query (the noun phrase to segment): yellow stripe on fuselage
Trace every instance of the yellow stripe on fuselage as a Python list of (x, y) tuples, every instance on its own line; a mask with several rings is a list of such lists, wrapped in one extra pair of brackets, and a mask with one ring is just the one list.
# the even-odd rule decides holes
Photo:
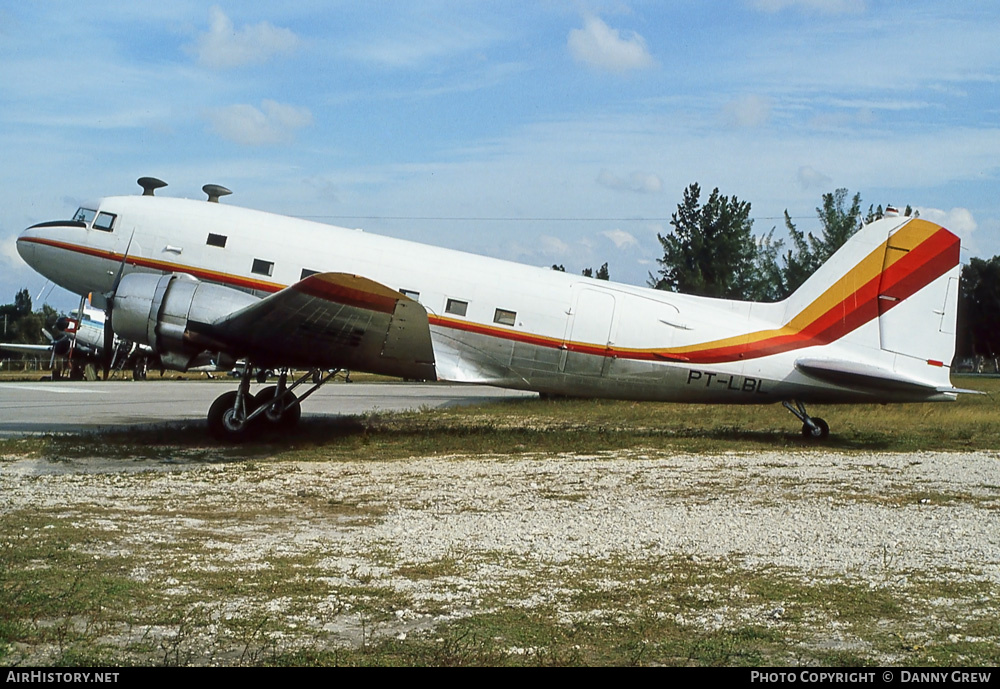
[[(737, 336), (670, 349), (670, 353), (683, 354), (731, 346), (754, 344), (772, 338), (796, 335), (838, 306), (872, 280), (877, 278), (885, 268), (899, 260), (905, 255), (905, 251), (890, 252), (889, 263), (886, 263), (886, 252), (889, 242), (888, 238), (856, 265), (780, 328), (760, 331)], [(913, 219), (892, 235), (892, 245), (907, 251), (919, 245), (939, 230), (939, 226), (924, 220)]]

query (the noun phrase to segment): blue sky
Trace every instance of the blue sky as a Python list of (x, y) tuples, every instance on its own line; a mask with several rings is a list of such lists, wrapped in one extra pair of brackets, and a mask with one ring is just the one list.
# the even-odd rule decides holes
[[(478, 2), (170, 2), (4, 3), (0, 17), (0, 304), (24, 286), (37, 298), (46, 284), (17, 257), (14, 238), (31, 223), (68, 217), (82, 201), (139, 191), (135, 178), (151, 174), (171, 184), (161, 194), (200, 198), (203, 183), (220, 183), (235, 191), (227, 202), (539, 265), (561, 263), (573, 272), (608, 261), (613, 279), (642, 285), (662, 251), (657, 240), (690, 182), (751, 202), (756, 232), (784, 236), (782, 213), (787, 209), (803, 230), (819, 230), (815, 212), (823, 193), (845, 186), (868, 204), (910, 204), (963, 237), (963, 259), (1000, 255), (1000, 40), (1000, 7), (993, 1), (896, 3), (865, 0), (600, 1)], [(66, 309), (76, 300), (57, 289), (44, 299)]]

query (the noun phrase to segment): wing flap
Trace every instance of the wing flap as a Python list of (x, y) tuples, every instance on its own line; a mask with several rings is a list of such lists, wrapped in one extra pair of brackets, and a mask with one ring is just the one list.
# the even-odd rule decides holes
[(274, 367), (348, 368), (416, 379), (435, 379), (434, 357), (426, 310), (417, 302), (382, 284), (363, 277), (342, 273), (322, 273), (313, 275), (270, 296), (212, 323), (198, 328), (203, 334), (223, 342), (240, 356), (247, 356), (260, 365)]

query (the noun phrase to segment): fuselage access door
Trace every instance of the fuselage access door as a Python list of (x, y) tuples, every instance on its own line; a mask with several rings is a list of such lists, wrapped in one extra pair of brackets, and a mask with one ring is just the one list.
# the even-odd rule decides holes
[(613, 341), (615, 322), (616, 296), (612, 292), (583, 284), (573, 285), (572, 306), (569, 316), (560, 359), (559, 369), (561, 373), (601, 377), (607, 372), (609, 351)]

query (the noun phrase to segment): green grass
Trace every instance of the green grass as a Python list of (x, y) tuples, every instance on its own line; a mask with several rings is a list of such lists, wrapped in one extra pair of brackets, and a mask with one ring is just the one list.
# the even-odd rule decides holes
[[(798, 433), (798, 421), (780, 407), (721, 407), (627, 402), (518, 400), (476, 407), (334, 419), (307, 419), (298, 433), (231, 448), (211, 441), (201, 428), (0, 440), (0, 463), (33, 456), (49, 460), (111, 462), (112, 476), (137, 482), (158, 480), (159, 473), (113, 473), (139, 462), (185, 463), (186, 477), (173, 486), (211, 478), (213, 494), (234, 495), (232, 503), (203, 504), (167, 490), (142, 504), (71, 504), (15, 510), (0, 504), (0, 665), (1000, 665), (999, 588), (975, 570), (981, 563), (956, 563), (953, 571), (900, 571), (889, 549), (871, 555), (885, 582), (836, 577), (747, 564), (740, 558), (586, 557), (571, 562), (547, 562), (508, 553), (453, 553), (426, 562), (405, 561), (390, 546), (377, 542), (351, 566), (335, 566), (337, 542), (275, 543), (274, 552), (244, 560), (238, 550), (246, 531), (273, 524), (276, 534), (290, 533), (297, 520), (319, 520), (349, 530), (380, 524), (396, 506), (364, 491), (340, 494), (320, 485), (271, 503), (253, 501), (253, 486), (275, 470), (296, 472), (296, 461), (397, 461), (416, 456), (538, 456), (628, 450), (639, 458), (645, 449), (680, 453), (813, 449)], [(962, 379), (960, 385), (988, 390), (991, 396), (965, 396), (954, 405), (858, 405), (809, 409), (827, 419), (835, 434), (824, 447), (846, 452), (1000, 448), (995, 379)], [(915, 504), (997, 510), (996, 496), (903, 487), (881, 496), (860, 485), (789, 483), (766, 500), (793, 499), (806, 493), (836, 502), (873, 502), (891, 509)], [(738, 489), (706, 477), (696, 488), (679, 488), (692, 503)], [(571, 503), (586, 499), (587, 490), (541, 488), (542, 498)], [(172, 520), (170, 528), (143, 541), (144, 519)]]
[[(894, 578), (906, 574), (906, 582), (880, 586), (847, 577), (809, 577), (777, 566), (747, 567), (736, 557), (710, 561), (683, 556), (587, 558), (557, 563), (488, 553), (418, 563), (396, 562), (392, 552), (376, 552), (370, 569), (338, 572), (323, 564), (324, 549), (306, 548), (296, 556), (267, 556), (265, 567), (248, 568), (179, 531), (170, 554), (122, 548), (123, 534), (82, 527), (57, 510), (6, 513), (0, 520), (4, 540), (0, 576), (0, 664), (101, 665), (123, 664), (336, 665), (885, 665), (995, 665), (1000, 662), (1000, 628), (996, 615), (997, 585), (980, 580), (959, 580), (953, 572), (896, 572), (891, 561), (882, 563)], [(446, 600), (455, 578), (478, 566), (499, 566), (509, 573), (482, 590), (475, 608), (419, 603), (379, 572), (386, 565), (395, 577), (430, 584)], [(114, 543), (115, 555), (92, 555), (95, 543)], [(130, 574), (139, 568), (147, 569), (141, 581)], [(417, 620), (406, 632), (405, 619)]]
[(779, 405), (757, 406), (695, 405), (588, 400), (517, 399), (480, 406), (347, 417), (305, 417), (296, 432), (282, 436), (266, 436), (253, 443), (235, 446), (213, 442), (201, 426), (155, 429), (113, 433), (0, 440), (0, 457), (38, 455), (57, 460), (93, 456), (115, 459), (184, 460), (207, 463), (255, 460), (370, 459), (379, 460), (452, 454), (594, 452), (638, 447), (686, 452), (710, 452), (824, 448), (842, 451), (1000, 450), (1000, 426), (997, 422), (1000, 378), (962, 378), (959, 385), (986, 391), (988, 395), (964, 395), (955, 403), (821, 406), (810, 407), (810, 413), (825, 418), (831, 426), (831, 438), (820, 444), (802, 440), (799, 421)]
[[(909, 592), (871, 588), (868, 584), (825, 581), (803, 583), (797, 575), (776, 569), (748, 570), (718, 562), (694, 563), (680, 558), (653, 562), (593, 562), (577, 573), (559, 570), (561, 586), (578, 587), (579, 595), (535, 606), (522, 607), (486, 602), (486, 610), (404, 640), (386, 637), (360, 649), (279, 654), (268, 662), (277, 664), (396, 665), (724, 665), (728, 666), (795, 665), (865, 666), (886, 664), (886, 657), (901, 665), (995, 664), (1000, 654), (988, 641), (997, 639), (997, 623), (990, 615), (972, 613), (950, 631), (926, 632), (919, 620), (970, 603), (979, 594), (949, 590), (947, 583), (924, 584), (935, 602), (915, 605)], [(640, 579), (621, 579), (623, 567)], [(607, 591), (609, 578), (619, 584)]]

